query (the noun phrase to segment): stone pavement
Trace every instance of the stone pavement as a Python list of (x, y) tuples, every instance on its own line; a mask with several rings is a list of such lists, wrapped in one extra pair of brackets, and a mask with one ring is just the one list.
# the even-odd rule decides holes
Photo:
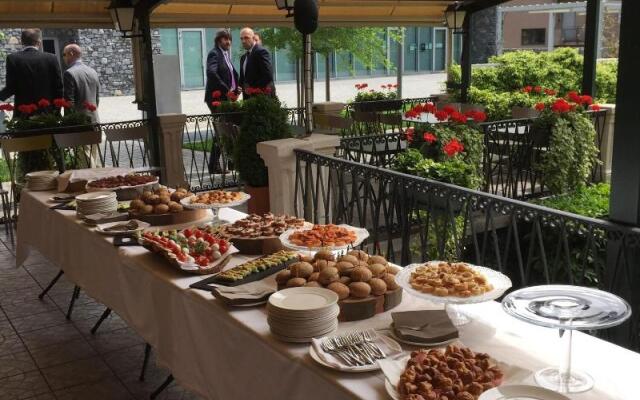
[[(102, 123), (141, 119), (141, 113), (136, 107), (133, 96), (119, 96), (117, 97), (104, 97), (100, 99), (100, 105), (99, 110)], [(441, 92), (447, 74), (437, 73), (434, 74), (407, 75), (403, 77), (403, 98), (409, 98), (424, 97)], [(367, 82), (370, 88), (379, 89), (382, 84), (396, 83), (396, 77), (360, 77), (356, 79), (340, 79), (331, 81), (331, 101), (347, 101), (355, 96), (357, 92), (354, 87), (355, 83)], [(203, 100), (204, 96), (204, 90), (182, 91), (182, 112), (189, 115), (210, 113)], [(288, 107), (295, 107), (297, 103), (296, 98), (296, 87), (294, 82), (280, 83), (276, 85), (278, 96)], [(319, 102), (325, 101), (325, 81), (315, 81), (315, 100)]]
[[(71, 321), (66, 320), (65, 315), (74, 285), (63, 276), (42, 301), (37, 298), (42, 289), (57, 274), (57, 269), (41, 256), (31, 256), (22, 268), (15, 268), (15, 232), (0, 224), (0, 400), (147, 400), (152, 391), (160, 385), (169, 374), (167, 370), (157, 367), (152, 353), (144, 383), (138, 380), (144, 352), (144, 340), (130, 329), (123, 320), (113, 313), (105, 320), (96, 334), (92, 335), (90, 330), (104, 310), (103, 306), (82, 292), (75, 305)], [(157, 400), (188, 400), (200, 398), (174, 382), (159, 396)]]

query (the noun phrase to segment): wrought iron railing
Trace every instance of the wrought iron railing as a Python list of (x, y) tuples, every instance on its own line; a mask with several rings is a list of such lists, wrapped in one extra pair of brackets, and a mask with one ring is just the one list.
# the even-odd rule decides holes
[[(510, 120), (488, 122), (480, 124), (484, 137), (483, 169), (484, 175), (482, 190), (489, 193), (516, 199), (526, 199), (546, 195), (548, 191), (544, 184), (544, 177), (537, 166), (546, 150), (545, 144), (539, 140), (531, 128), (534, 119), (516, 119)], [(397, 155), (408, 146), (400, 130), (390, 133), (361, 136), (344, 136), (336, 152), (336, 156), (352, 161), (360, 162), (380, 167), (389, 167)], [(603, 110), (589, 113), (596, 130), (596, 145), (602, 152), (607, 111)], [(604, 180), (604, 161), (599, 153), (600, 163), (594, 166), (590, 179), (595, 182)]]
[(403, 174), (374, 166), (296, 149), (295, 213), (313, 223), (343, 223), (367, 228), (370, 235), (363, 245), (368, 251), (384, 254), (388, 259), (401, 265), (430, 260), (460, 260), (497, 269), (512, 278), (515, 288), (539, 284), (569, 284), (597, 287), (619, 294), (630, 302), (634, 310), (633, 320), (617, 330), (603, 333), (610, 339), (634, 349), (640, 349), (638, 330), (640, 307), (635, 288), (640, 279), (640, 270), (635, 267), (640, 246), (640, 229), (603, 220), (584, 217), (486, 193)]

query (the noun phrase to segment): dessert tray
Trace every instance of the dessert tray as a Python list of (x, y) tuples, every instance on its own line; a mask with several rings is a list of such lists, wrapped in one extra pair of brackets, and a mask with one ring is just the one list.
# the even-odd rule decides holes
[(131, 217), (147, 222), (154, 226), (163, 225), (170, 225), (187, 223), (199, 221), (208, 217), (207, 210), (203, 209), (199, 210), (193, 210), (185, 209), (179, 202), (184, 198), (193, 194), (183, 188), (179, 188), (175, 190), (171, 190), (165, 187), (160, 187), (154, 190), (146, 190), (130, 202), (129, 213)]
[(194, 209), (217, 209), (227, 207), (234, 207), (243, 204), (250, 199), (250, 195), (243, 192), (232, 192), (216, 190), (208, 192), (203, 192), (183, 198), (181, 203), (184, 207)]
[(322, 250), (337, 251), (345, 250), (360, 245), (369, 235), (368, 231), (363, 228), (358, 228), (347, 225), (315, 225), (308, 229), (289, 229), (280, 235), (280, 240), (285, 247), (296, 250), (303, 251), (318, 251)]
[[(402, 269), (396, 276), (396, 282), (400, 286), (413, 295), (436, 303), (455, 304), (469, 304), (480, 303), (496, 299), (504, 294), (512, 285), (511, 280), (506, 276), (499, 272), (489, 268), (463, 263), (454, 263), (450, 264), (442, 261), (432, 261), (422, 264), (412, 264)], [(433, 278), (433, 285), (429, 285), (434, 289), (431, 293), (424, 291), (431, 289), (419, 290), (419, 284), (412, 282), (412, 278), (417, 274), (420, 268), (427, 266), (433, 266), (438, 264), (463, 265), (474, 273), (470, 278), (476, 285), (480, 284), (483, 288), (479, 294), (475, 295), (468, 295), (463, 288), (459, 291), (455, 290), (455, 285), (460, 284), (461, 277), (454, 274), (444, 277), (442, 272), (439, 277)], [(447, 295), (440, 291), (438, 295), (435, 294), (438, 289), (447, 289)], [(468, 271), (465, 270), (462, 274), (466, 277)], [(477, 277), (484, 277), (483, 281)], [(453, 288), (453, 294), (450, 294)]]
[(251, 282), (262, 279), (279, 271), (285, 268), (289, 265), (299, 260), (299, 256), (294, 252), (282, 250), (270, 255), (264, 256), (254, 260), (249, 261), (229, 269), (214, 276), (207, 280), (202, 282), (204, 284), (212, 283), (227, 286), (235, 286)]
[(165, 231), (148, 231), (141, 233), (138, 239), (139, 244), (151, 251), (160, 254), (179, 270), (192, 274), (211, 274), (219, 272), (229, 260), (232, 254), (237, 253), (237, 249), (224, 239), (217, 238), (198, 228), (190, 228), (179, 231), (175, 230)]
[(131, 175), (122, 175), (114, 176), (88, 181), (85, 187), (86, 192), (105, 191), (112, 191), (116, 192), (118, 200), (131, 200), (141, 195), (146, 191), (159, 188), (159, 178), (155, 176), (130, 174)]

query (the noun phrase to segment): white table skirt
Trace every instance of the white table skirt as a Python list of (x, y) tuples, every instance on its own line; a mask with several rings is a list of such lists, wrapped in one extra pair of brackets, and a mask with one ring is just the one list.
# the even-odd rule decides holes
[[(247, 398), (272, 399), (333, 399), (387, 399), (382, 373), (378, 372), (356, 374), (338, 373), (315, 364), (308, 355), (308, 345), (295, 345), (279, 342), (270, 335), (264, 307), (228, 309), (205, 291), (189, 289), (189, 285), (205, 277), (185, 275), (175, 270), (157, 256), (140, 247), (113, 247), (111, 237), (102, 236), (78, 221), (73, 211), (51, 211), (46, 200), (52, 193), (23, 191), (21, 198), (17, 248), (17, 266), (21, 265), (27, 257), (31, 248), (35, 248), (54, 264), (62, 268), (69, 279), (80, 286), (85, 292), (117, 313), (154, 348), (160, 364), (170, 369), (180, 384), (206, 398), (219, 400)], [(523, 370), (512, 383), (533, 383), (531, 373), (544, 366), (556, 364), (563, 353), (557, 331), (532, 326), (511, 318), (502, 311), (498, 303), (490, 302), (466, 307), (466, 313), (474, 318), (473, 322), (461, 328), (461, 341), (472, 349), (489, 353), (497, 360)], [(578, 400), (625, 400), (640, 399), (639, 391), (634, 382), (636, 372), (640, 370), (640, 355), (585, 334), (577, 333), (574, 337), (574, 366), (590, 373), (597, 382), (593, 391), (569, 397)], [(385, 329), (392, 320), (388, 311), (367, 320), (340, 324), (339, 331), (367, 328)], [(439, 307), (405, 293), (403, 301), (396, 311)], [(222, 209), (221, 218), (231, 220), (241, 218), (244, 214), (228, 209)], [(234, 256), (227, 268), (247, 260), (246, 256)]]

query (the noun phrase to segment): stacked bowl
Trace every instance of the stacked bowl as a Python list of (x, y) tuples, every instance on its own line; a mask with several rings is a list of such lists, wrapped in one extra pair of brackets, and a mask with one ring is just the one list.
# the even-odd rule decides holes
[(32, 191), (45, 191), (52, 190), (57, 188), (57, 178), (59, 174), (58, 171), (38, 171), (25, 174), (26, 184), (26, 188)]
[(117, 211), (118, 205), (117, 197), (115, 192), (110, 192), (104, 191), (102, 192), (92, 192), (76, 196), (76, 210), (79, 217), (81, 217), (93, 214), (110, 214)]
[(337, 329), (338, 323), (337, 317), (340, 311), (338, 304), (338, 297), (336, 293), (328, 289), (313, 287), (297, 287), (282, 290), (271, 295), (267, 304), (268, 322), (272, 333), (277, 339), (288, 342), (307, 343), (313, 339), (325, 336)]

